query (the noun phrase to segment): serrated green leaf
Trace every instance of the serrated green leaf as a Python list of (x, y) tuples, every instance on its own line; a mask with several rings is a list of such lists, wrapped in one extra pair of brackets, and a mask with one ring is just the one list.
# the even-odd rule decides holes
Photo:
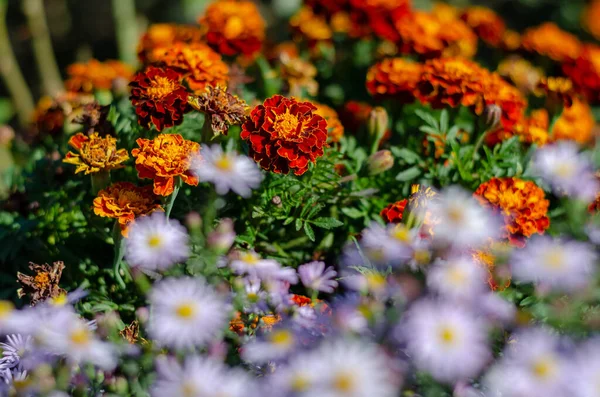
[(300, 218), (297, 218), (295, 221), (295, 225), (296, 231), (299, 231), (302, 227), (303, 222), (302, 221)]
[(294, 218), (292, 217), (288, 217), (283, 223), (283, 225), (288, 225), (294, 221)]
[(360, 218), (364, 216), (363, 212), (355, 208), (349, 207), (344, 207), (340, 209), (344, 214), (351, 218), (356, 219)]
[(305, 233), (309, 238), (310, 240), (314, 242), (315, 240), (315, 236), (314, 231), (311, 226), (307, 223), (304, 223), (304, 229)]
[(396, 180), (406, 182), (406, 181), (410, 181), (418, 177), (421, 173), (421, 169), (417, 166), (413, 166), (413, 167), (407, 169), (401, 172), (396, 176)]
[(312, 224), (318, 227), (326, 229), (330, 229), (342, 226), (344, 225), (344, 223), (334, 218), (330, 217), (321, 217), (311, 221)]

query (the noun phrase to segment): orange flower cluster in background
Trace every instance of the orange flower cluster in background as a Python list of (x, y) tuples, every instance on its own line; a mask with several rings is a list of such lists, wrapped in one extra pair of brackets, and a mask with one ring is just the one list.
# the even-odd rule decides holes
[(194, 176), (190, 170), (191, 158), (200, 152), (200, 145), (194, 141), (185, 140), (180, 134), (161, 134), (152, 140), (139, 138), (136, 142), (140, 148), (133, 149), (132, 154), (136, 159), (135, 163), (139, 178), (146, 178), (153, 179), (154, 191), (155, 195), (168, 196), (174, 191), (175, 183), (175, 178), (178, 177), (184, 182), (189, 185), (196, 186), (199, 180)]
[(593, 36), (598, 40), (600, 40), (600, 0), (591, 0), (588, 5), (584, 10), (582, 17), (582, 24), (585, 29)]
[(117, 149), (116, 138), (109, 136), (101, 137), (96, 131), (89, 136), (81, 133), (77, 133), (69, 139), (69, 145), (78, 151), (78, 153), (68, 152), (64, 158), (63, 162), (76, 165), (75, 173), (83, 172), (87, 175), (90, 174), (125, 167), (122, 163), (129, 159), (129, 156), (126, 149)]
[(532, 93), (537, 86), (544, 74), (543, 70), (539, 67), (535, 67), (532, 63), (518, 56), (510, 56), (500, 62), (497, 69), (497, 73), (511, 82), (525, 95)]
[(392, 98), (402, 103), (412, 103), (415, 99), (415, 90), (418, 82), (420, 81), (423, 67), (422, 64), (399, 58), (394, 58), (385, 60), (372, 66), (367, 73), (367, 90), (374, 98)]
[(317, 70), (315, 66), (299, 57), (289, 57), (284, 55), (280, 59), (280, 76), (287, 83), (290, 96), (302, 97), (306, 94), (313, 96), (317, 95), (319, 86), (315, 78), (317, 74)]
[(264, 105), (259, 105), (252, 110), (249, 118), (242, 126), (241, 138), (249, 142), (249, 154), (263, 169), (279, 173), (287, 174), (291, 171), (296, 175), (303, 175), (308, 169), (308, 165), (324, 154), (323, 149), (327, 144), (327, 123), (325, 119), (315, 113), (318, 108), (309, 102), (300, 102), (293, 98), (287, 98), (277, 95), (265, 100)]
[(333, 29), (332, 29), (324, 16), (315, 14), (311, 8), (307, 7), (302, 7), (299, 12), (290, 19), (290, 26), (295, 33), (301, 37), (307, 39), (309, 47), (311, 47), (320, 42), (323, 42), (331, 40), (333, 35)]
[(326, 105), (315, 102), (312, 102), (316, 109), (314, 113), (324, 118), (327, 122), (328, 140), (329, 142), (336, 143), (340, 141), (344, 134), (344, 127), (341, 122), (339, 118), (338, 113), (332, 108)]
[(152, 192), (152, 186), (139, 187), (129, 182), (118, 182), (99, 192), (93, 203), (94, 213), (99, 216), (117, 219), (122, 231), (123, 236), (127, 236), (127, 227), (137, 217), (151, 213), (162, 208), (159, 203), (159, 197)]
[(547, 215), (549, 202), (545, 197), (544, 191), (534, 183), (516, 178), (493, 178), (478, 187), (474, 194), (481, 204), (496, 211), (504, 217), (505, 231), (505, 237), (515, 244), (522, 244), (524, 238), (528, 238), (534, 234), (542, 234), (549, 226), (549, 219)]
[(590, 103), (600, 103), (600, 46), (593, 44), (586, 44), (577, 58), (563, 64), (563, 71), (573, 82), (577, 90), (583, 94)]
[(576, 98), (573, 102), (571, 107), (564, 109), (561, 115), (555, 123), (551, 132), (551, 139), (556, 140), (572, 140), (582, 144), (588, 144), (592, 138), (593, 131), (595, 124), (594, 116), (588, 103)]
[(151, 25), (143, 35), (138, 45), (138, 56), (141, 61), (145, 63), (150, 62), (155, 62), (160, 60), (160, 56), (165, 50), (178, 43), (190, 44), (191, 43), (197, 43), (202, 41), (202, 32), (199, 27), (164, 23)]
[(576, 59), (579, 55), (582, 49), (582, 44), (577, 37), (561, 29), (554, 23), (548, 22), (541, 25), (527, 29), (522, 36), (522, 47), (527, 51), (536, 53), (547, 57), (555, 61), (560, 62)]
[(65, 88), (69, 91), (85, 93), (92, 93), (97, 90), (111, 90), (114, 84), (119, 80), (124, 81), (123, 86), (130, 80), (133, 74), (133, 70), (127, 65), (119, 61), (111, 60), (102, 62), (92, 59), (85, 63), (75, 63), (70, 65), (67, 69), (67, 79), (65, 82)]
[(479, 6), (474, 6), (465, 8), (461, 15), (461, 19), (466, 22), (468, 26), (472, 28), (479, 38), (492, 46), (497, 47), (501, 44), (506, 31), (506, 25), (502, 18), (492, 10), (488, 8)]

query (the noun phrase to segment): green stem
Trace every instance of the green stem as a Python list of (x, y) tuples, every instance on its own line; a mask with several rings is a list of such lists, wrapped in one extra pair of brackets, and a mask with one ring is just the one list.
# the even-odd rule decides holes
[(92, 194), (97, 195), (99, 191), (107, 187), (110, 183), (110, 171), (101, 171), (91, 175)]
[(30, 124), (31, 116), (34, 109), (34, 104), (32, 96), (19, 67), (10, 42), (8, 31), (6, 24), (6, 12), (8, 1), (4, 0), (0, 0), (0, 73), (11, 96), (18, 115), (20, 125), (24, 127)]
[(113, 17), (115, 21), (119, 55), (121, 60), (133, 66), (137, 65), (136, 48), (138, 37), (135, 3), (135, 0), (112, 0)]
[(48, 95), (54, 96), (64, 90), (61, 76), (52, 45), (50, 33), (47, 24), (43, 0), (23, 0), (22, 6), (23, 11), (27, 18), (27, 22), (32, 35), (32, 42), (34, 54), (38, 68), (38, 72), (40, 76), (44, 90)]
[(166, 212), (166, 217), (169, 218), (176, 199), (178, 194), (181, 187), (182, 182), (180, 178), (176, 176), (176, 180), (174, 184), (174, 188), (173, 192), (170, 197)]
[(210, 142), (214, 137), (214, 134), (211, 123), (211, 116), (205, 114), (205, 119), (201, 132), (201, 142), (206, 144)]
[(474, 165), (475, 161), (475, 157), (479, 150), (482, 146), (485, 140), (489, 133), (489, 130), (485, 130), (480, 136), (477, 141), (473, 150), (471, 161), (471, 170)]
[(122, 235), (119, 223), (116, 220), (113, 230), (114, 250), (113, 271), (115, 279), (119, 285), (123, 289), (127, 289), (126, 285), (120, 273), (122, 269), (121, 265), (124, 257), (125, 249), (125, 240)]
[(277, 77), (276, 71), (272, 70), (268, 62), (265, 57), (261, 55), (255, 60), (260, 70), (263, 83), (264, 92), (266, 97), (270, 97), (276, 94), (280, 91), (281, 85), (281, 81)]

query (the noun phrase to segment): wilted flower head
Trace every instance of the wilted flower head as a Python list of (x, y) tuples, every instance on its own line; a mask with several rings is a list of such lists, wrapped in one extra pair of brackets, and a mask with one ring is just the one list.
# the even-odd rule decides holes
[(39, 302), (49, 299), (55, 298), (62, 294), (66, 294), (66, 291), (59, 287), (59, 282), (65, 267), (63, 261), (56, 261), (52, 265), (44, 264), (40, 265), (30, 262), (29, 269), (35, 274), (32, 276), (26, 275), (20, 272), (17, 273), (17, 280), (23, 286), (17, 290), (19, 298), (29, 295), (32, 307)]
[(522, 37), (522, 47), (529, 52), (534, 52), (546, 56), (555, 61), (562, 62), (572, 60), (578, 57), (582, 49), (582, 44), (576, 36), (561, 29), (555, 24), (551, 22), (547, 22), (538, 26), (529, 28), (525, 31)]
[(65, 88), (69, 91), (75, 92), (90, 93), (99, 90), (111, 90), (117, 80), (129, 81), (133, 73), (131, 67), (117, 60), (109, 60), (102, 62), (95, 59), (91, 59), (86, 63), (74, 63), (67, 68), (67, 73), (68, 77), (65, 83)]
[(205, 114), (207, 118), (206, 122), (210, 122), (214, 133), (227, 135), (229, 127), (233, 125), (241, 125), (247, 118), (248, 105), (243, 99), (231, 94), (221, 87), (208, 86), (204, 92), (197, 96), (193, 96), (189, 98), (190, 105), (195, 109)]
[(77, 133), (69, 139), (69, 145), (78, 151), (79, 153), (68, 152), (62, 162), (77, 165), (75, 173), (84, 172), (86, 175), (125, 167), (122, 163), (129, 159), (129, 156), (126, 149), (117, 149), (116, 138), (110, 136), (100, 137), (97, 132), (93, 132), (90, 136), (81, 133)]
[(338, 282), (334, 280), (337, 274), (337, 273), (332, 266), (325, 268), (325, 262), (315, 261), (299, 266), (298, 268), (298, 272), (301, 281), (304, 286), (309, 289), (330, 293), (338, 286)]

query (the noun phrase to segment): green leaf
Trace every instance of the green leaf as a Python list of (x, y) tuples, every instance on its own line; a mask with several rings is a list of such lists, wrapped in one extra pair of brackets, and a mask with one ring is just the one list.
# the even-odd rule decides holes
[(364, 216), (363, 212), (355, 208), (349, 207), (344, 207), (340, 209), (344, 214), (351, 218), (356, 219), (360, 218)]
[(309, 238), (310, 240), (314, 242), (315, 240), (315, 236), (314, 231), (311, 226), (307, 223), (304, 223), (304, 229), (305, 233)]
[(294, 221), (294, 218), (293, 217), (289, 217), (284, 221), (283, 225), (288, 225)]
[(326, 229), (330, 229), (342, 226), (344, 225), (344, 223), (334, 218), (330, 217), (321, 217), (311, 221), (312, 224), (318, 227)]
[(302, 219), (298, 218), (295, 221), (295, 225), (296, 231), (299, 231), (302, 227)]
[(421, 174), (421, 170), (418, 166), (414, 166), (412, 167), (407, 169), (401, 172), (396, 176), (396, 180), (405, 182), (408, 181), (412, 180), (416, 178)]
[(440, 119), (440, 130), (441, 132), (445, 132), (448, 130), (448, 126), (449, 118), (447, 109), (443, 109), (441, 112)]

